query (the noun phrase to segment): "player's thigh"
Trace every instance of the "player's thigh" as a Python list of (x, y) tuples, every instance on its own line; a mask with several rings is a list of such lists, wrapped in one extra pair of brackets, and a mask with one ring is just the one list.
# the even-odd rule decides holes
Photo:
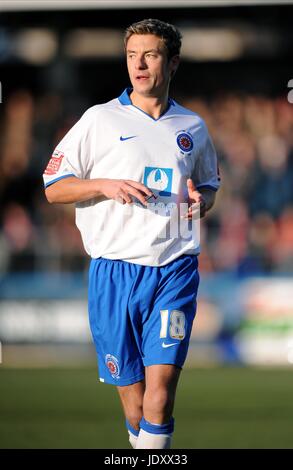
[(192, 328), (196, 310), (196, 299), (199, 280), (197, 268), (197, 258), (193, 256), (186, 256), (161, 269), (161, 279), (158, 285), (155, 299), (152, 308), (143, 325), (143, 362), (145, 367), (156, 365), (171, 364), (182, 368), (187, 356)]
[(144, 379), (144, 368), (139, 349), (135, 340), (135, 330), (130, 320), (129, 305), (129, 299), (133, 283), (133, 271), (135, 267), (128, 263), (100, 258), (92, 260), (89, 273), (89, 316), (90, 326), (93, 337), (98, 359), (100, 380), (105, 383), (121, 386), (132, 384)]

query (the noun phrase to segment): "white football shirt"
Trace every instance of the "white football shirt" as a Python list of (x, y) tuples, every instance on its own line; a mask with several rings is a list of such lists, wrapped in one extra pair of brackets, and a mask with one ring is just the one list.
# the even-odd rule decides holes
[(103, 257), (110, 259), (118, 259), (137, 264), (152, 266), (163, 266), (184, 254), (198, 254), (200, 250), (198, 229), (194, 230), (181, 216), (186, 212), (188, 199), (187, 179), (191, 177), (198, 189), (206, 187), (216, 191), (219, 186), (216, 153), (205, 124), (201, 117), (170, 99), (168, 110), (156, 120), (132, 104), (129, 95), (132, 89), (126, 89), (119, 98), (114, 99), (107, 103), (91, 107), (69, 131), (56, 147), (43, 175), (45, 188), (63, 178), (71, 176), (84, 179), (103, 178), (133, 180), (145, 184), (157, 197), (149, 200), (148, 207), (144, 207), (139, 201), (123, 205), (113, 200), (106, 200), (99, 202), (92, 200), (76, 203), (76, 224), (80, 231), (86, 252), (93, 258)]

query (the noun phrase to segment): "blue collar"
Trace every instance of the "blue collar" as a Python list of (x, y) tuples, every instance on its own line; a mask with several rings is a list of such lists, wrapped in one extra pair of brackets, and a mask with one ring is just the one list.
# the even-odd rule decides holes
[(132, 105), (132, 103), (130, 99), (130, 93), (132, 92), (132, 88), (131, 87), (127, 87), (123, 92), (118, 98), (121, 104), (124, 105)]
[(175, 106), (175, 102), (170, 98), (168, 100), (168, 106), (164, 113), (157, 119), (152, 118), (152, 116), (151, 116), (136, 106), (133, 105), (130, 98), (130, 93), (131, 93), (133, 89), (131, 87), (127, 87), (123, 92), (118, 98), (119, 102), (123, 105), (132, 105), (154, 120), (156, 121), (162, 117), (168, 111), (171, 106)]

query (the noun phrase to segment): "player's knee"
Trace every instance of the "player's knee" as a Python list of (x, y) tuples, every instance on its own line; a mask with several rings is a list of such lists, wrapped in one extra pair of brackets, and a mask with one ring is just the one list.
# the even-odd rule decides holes
[(167, 389), (162, 387), (154, 391), (146, 392), (145, 396), (144, 405), (144, 414), (150, 414), (154, 416), (159, 416), (165, 421), (171, 419), (174, 403), (174, 399), (173, 395)]
[(142, 409), (138, 409), (140, 410), (135, 410), (131, 412), (128, 412), (126, 417), (129, 423), (135, 430), (139, 430), (139, 424), (142, 418), (143, 414)]

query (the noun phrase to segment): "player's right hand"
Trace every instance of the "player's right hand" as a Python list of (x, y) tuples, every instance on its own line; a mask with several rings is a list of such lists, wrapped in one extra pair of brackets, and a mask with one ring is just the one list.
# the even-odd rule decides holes
[(123, 204), (129, 204), (133, 203), (133, 197), (140, 201), (143, 205), (147, 206), (147, 199), (155, 195), (146, 186), (141, 183), (134, 181), (130, 180), (110, 179), (99, 179), (100, 190), (104, 195), (107, 199), (112, 199)]

